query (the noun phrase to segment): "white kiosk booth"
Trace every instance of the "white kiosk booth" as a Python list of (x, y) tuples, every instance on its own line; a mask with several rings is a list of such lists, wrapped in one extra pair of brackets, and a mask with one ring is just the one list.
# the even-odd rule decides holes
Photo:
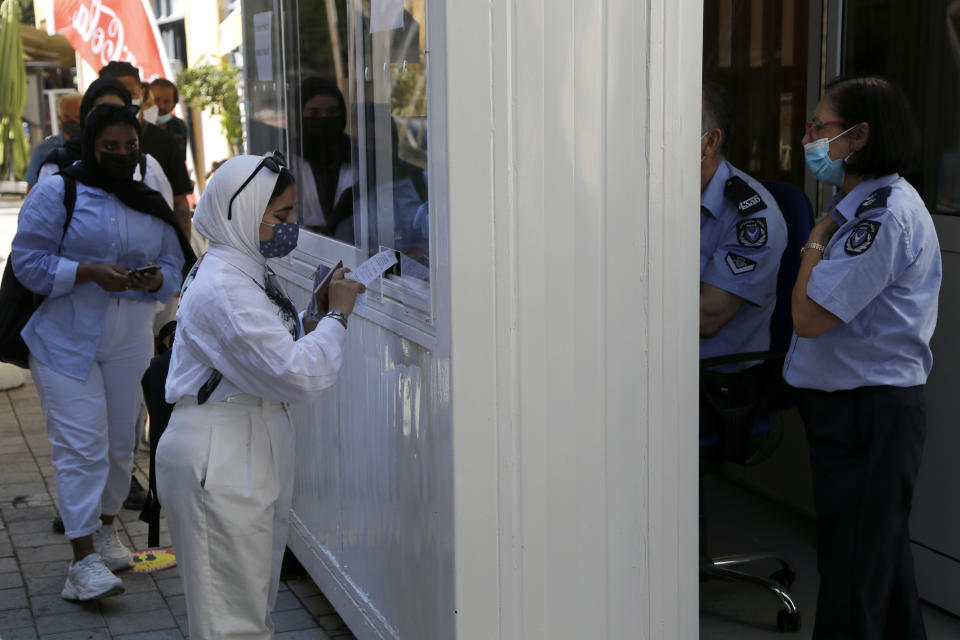
[[(298, 251), (275, 265), (296, 303), (305, 306), (316, 264), (356, 266), (381, 249), (395, 249), (401, 264), (372, 285), (364, 307), (350, 320), (344, 366), (338, 385), (298, 408), (297, 481), (290, 546), (358, 637), (430, 640), (514, 638), (695, 638), (698, 632), (697, 525), (697, 289), (700, 74), (702, 0), (490, 0), (486, 2), (427, 0), (243, 0), (245, 95), (249, 151), (284, 150), (298, 174), (302, 234)], [(337, 136), (316, 133), (325, 106), (315, 100), (317, 83), (339, 87), (346, 104), (345, 155), (322, 146)]]

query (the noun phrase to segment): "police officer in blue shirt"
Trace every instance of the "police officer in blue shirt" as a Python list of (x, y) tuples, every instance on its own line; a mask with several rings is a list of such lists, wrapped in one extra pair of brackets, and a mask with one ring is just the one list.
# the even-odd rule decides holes
[[(700, 358), (769, 349), (771, 317), (775, 306), (777, 277), (781, 258), (787, 242), (786, 224), (776, 202), (758, 181), (731, 165), (724, 156), (731, 120), (730, 102), (721, 86), (704, 82), (703, 94), (701, 152), (700, 289)], [(733, 368), (745, 368), (746, 363)]]
[(804, 248), (791, 303), (795, 332), (784, 369), (785, 380), (793, 386), (810, 445), (817, 522), (820, 587), (813, 638), (925, 639), (907, 530), (913, 490), (919, 467), (925, 431), (924, 385), (932, 363), (929, 344), (936, 322), (941, 273), (940, 251), (932, 220), (916, 190), (900, 176), (916, 150), (919, 137), (902, 93), (887, 80), (876, 78), (839, 79), (828, 85), (803, 139), (808, 168), (819, 181), (841, 188), (826, 216), (814, 227)]

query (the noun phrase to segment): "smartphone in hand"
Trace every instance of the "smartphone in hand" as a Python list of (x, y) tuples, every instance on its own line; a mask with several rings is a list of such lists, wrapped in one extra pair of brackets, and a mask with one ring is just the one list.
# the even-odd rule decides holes
[(158, 265), (146, 265), (148, 266), (139, 267), (135, 269), (131, 270), (130, 275), (148, 275), (157, 272), (162, 268)]
[(319, 265), (314, 275), (313, 288), (313, 294), (309, 305), (306, 314), (311, 319), (318, 320), (324, 316), (329, 310), (329, 286), (333, 273), (338, 269), (342, 267), (342, 261), (339, 261), (335, 266), (331, 268), (324, 265)]

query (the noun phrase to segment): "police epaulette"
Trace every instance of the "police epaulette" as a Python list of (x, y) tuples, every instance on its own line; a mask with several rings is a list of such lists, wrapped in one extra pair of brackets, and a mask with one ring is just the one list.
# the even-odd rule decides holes
[(745, 181), (741, 177), (734, 175), (725, 182), (724, 196), (735, 203), (740, 215), (748, 215), (762, 210), (767, 208), (766, 204), (757, 192)]
[(887, 206), (887, 201), (892, 190), (892, 186), (888, 185), (879, 189), (868, 196), (859, 206), (855, 213), (855, 217), (859, 217), (860, 214), (873, 209), (884, 208)]

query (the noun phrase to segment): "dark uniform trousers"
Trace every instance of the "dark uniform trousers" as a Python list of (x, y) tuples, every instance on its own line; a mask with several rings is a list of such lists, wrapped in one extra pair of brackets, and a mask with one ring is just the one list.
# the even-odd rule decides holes
[(847, 391), (827, 392), (795, 388), (794, 397), (805, 424), (810, 448), (813, 485), (817, 519), (819, 591), (813, 640), (921, 640), (926, 638), (917, 591), (908, 528), (913, 492), (921, 458), (926, 426), (926, 411), (922, 387), (864, 387)]

